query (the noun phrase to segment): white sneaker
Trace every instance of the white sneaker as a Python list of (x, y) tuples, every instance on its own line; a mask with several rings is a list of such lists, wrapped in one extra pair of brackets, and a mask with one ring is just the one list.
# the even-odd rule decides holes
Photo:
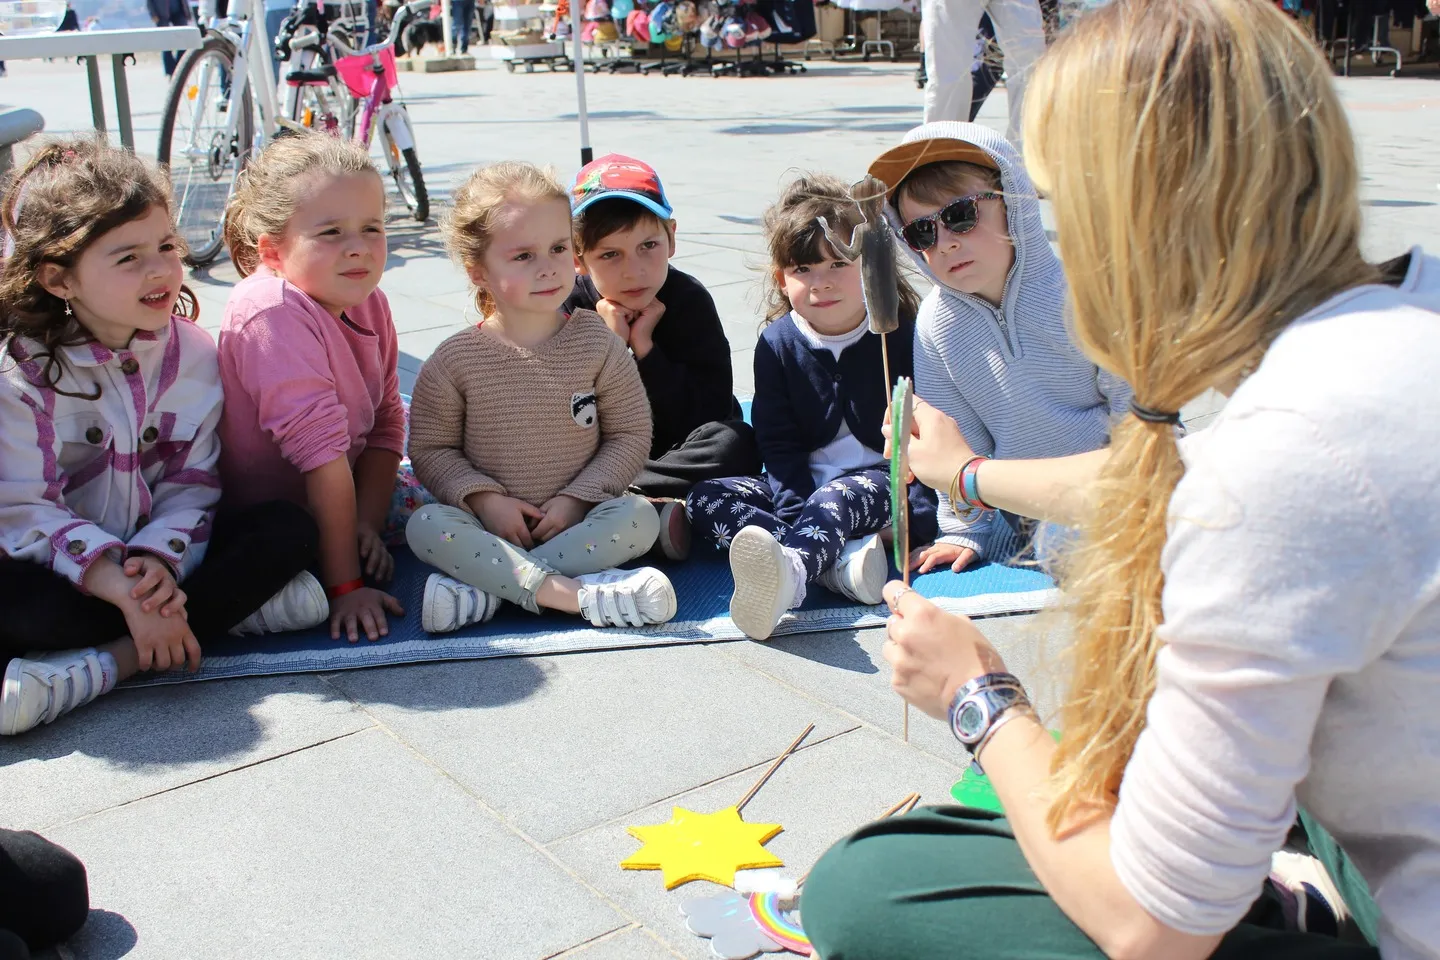
[(311, 628), (325, 622), (331, 613), (324, 589), (316, 577), (308, 572), (301, 572), (252, 614), (228, 632), (232, 636), (270, 634)]
[(884, 544), (879, 533), (866, 538), (848, 541), (834, 565), (819, 575), (818, 582), (830, 590), (862, 604), (873, 605), (883, 602), (882, 590), (888, 573), (888, 566)]
[(671, 619), (677, 611), (677, 598), (672, 584), (662, 572), (652, 567), (644, 567), (631, 571), (614, 569), (576, 577), (580, 584), (579, 601), (581, 615), (595, 626), (640, 626), (665, 622)]
[(773, 632), (785, 612), (798, 604), (802, 598), (803, 581), (783, 547), (770, 532), (760, 526), (743, 527), (730, 541), (729, 560), (735, 587), (730, 604), (730, 615), (737, 627), (747, 636), (757, 640), (767, 639)]
[(12, 659), (6, 669), (0, 691), (0, 735), (12, 735), (22, 733), (44, 723), (50, 723), (63, 714), (94, 699), (114, 686), (116, 677), (107, 676), (98, 651), (92, 648), (45, 654), (43, 659)]
[(499, 598), (461, 581), (438, 574), (431, 574), (426, 581), (422, 605), (422, 628), (429, 633), (448, 633), (471, 624), (487, 622), (494, 616), (501, 603)]

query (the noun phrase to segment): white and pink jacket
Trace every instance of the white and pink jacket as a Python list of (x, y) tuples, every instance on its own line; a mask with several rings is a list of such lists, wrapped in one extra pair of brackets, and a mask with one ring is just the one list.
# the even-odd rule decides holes
[(173, 316), (168, 327), (158, 332), (138, 331), (127, 349), (111, 350), (95, 342), (58, 349), (63, 366), (55, 387), (43, 387), (44, 356), (38, 343), (19, 337), (0, 350), (0, 547), (9, 557), (41, 563), (80, 586), (87, 568), (105, 553), (118, 562), (129, 553), (142, 552), (164, 559), (182, 581), (203, 559), (214, 508), (220, 497), (217, 426), (222, 412), (222, 392), (215, 345), (209, 334), (185, 319)]

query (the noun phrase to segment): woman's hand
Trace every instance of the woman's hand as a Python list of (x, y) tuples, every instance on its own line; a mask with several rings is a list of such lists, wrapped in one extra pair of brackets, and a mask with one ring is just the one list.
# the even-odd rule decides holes
[(138, 554), (125, 559), (123, 569), (126, 576), (139, 581), (131, 588), (129, 595), (132, 600), (139, 601), (141, 613), (150, 614), (158, 610), (160, 616), (166, 618), (176, 616), (189, 620), (185, 610), (186, 594), (181, 590), (168, 566), (156, 556), (145, 554)]
[(952, 572), (960, 573), (976, 558), (976, 551), (970, 548), (948, 543), (933, 543), (924, 547), (912, 551), (910, 559), (911, 570), (919, 575), (944, 565), (949, 565)]
[(591, 509), (591, 505), (574, 497), (567, 495), (557, 495), (541, 506), (540, 511), (543, 515), (530, 532), (535, 543), (543, 543), (582, 521)]
[(970, 620), (944, 612), (912, 589), (897, 581), (885, 585), (884, 595), (892, 613), (887, 624), (888, 639), (884, 646), (884, 655), (893, 668), (892, 686), (903, 698), (931, 716), (944, 720), (956, 692), (964, 683), (988, 673), (1004, 671), (1006, 666), (1000, 656)]
[(359, 640), (359, 632), (363, 630), (368, 640), (375, 641), (388, 634), (387, 610), (395, 616), (403, 616), (403, 607), (395, 597), (375, 588), (364, 587), (344, 594), (330, 602), (331, 616), (330, 620), (332, 639), (340, 639), (342, 631), (351, 644)]
[[(911, 475), (933, 489), (946, 491), (955, 473), (974, 453), (954, 420), (941, 411), (917, 397), (914, 402), (911, 436), (907, 454)], [(888, 410), (881, 430), (886, 438), (885, 456), (891, 456), (892, 441)]]

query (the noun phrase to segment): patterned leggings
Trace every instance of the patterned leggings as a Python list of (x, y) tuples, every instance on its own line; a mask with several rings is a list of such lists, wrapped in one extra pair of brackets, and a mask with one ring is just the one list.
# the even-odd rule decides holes
[(775, 509), (770, 485), (765, 477), (739, 477), (698, 482), (686, 502), (687, 512), (695, 532), (728, 549), (731, 537), (746, 525), (765, 527), (783, 546), (795, 549), (804, 563), (808, 584), (836, 562), (847, 541), (866, 537), (885, 528), (890, 523), (889, 468), (872, 468), (847, 474), (821, 486), (809, 497), (794, 525), (787, 525), (771, 513)]

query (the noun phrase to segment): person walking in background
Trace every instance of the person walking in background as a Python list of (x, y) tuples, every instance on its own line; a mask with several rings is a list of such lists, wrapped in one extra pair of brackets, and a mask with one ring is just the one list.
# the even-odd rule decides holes
[(468, 52), (471, 28), (475, 14), (476, 0), (451, 0), (452, 27), (453, 41), (459, 53), (463, 55)]
[[(152, 20), (156, 26), (182, 26), (190, 23), (190, 13), (186, 0), (146, 0), (146, 4)], [(181, 51), (162, 51), (162, 59), (166, 77), (172, 76), (181, 56)]]
[(971, 118), (974, 45), (982, 16), (988, 13), (1004, 55), (1009, 107), (1008, 141), (1022, 149), (1021, 113), (1026, 79), (1045, 50), (1044, 23), (1038, 0), (922, 0), (921, 7), (926, 76), (924, 116), (925, 123), (946, 120), (965, 121)]

